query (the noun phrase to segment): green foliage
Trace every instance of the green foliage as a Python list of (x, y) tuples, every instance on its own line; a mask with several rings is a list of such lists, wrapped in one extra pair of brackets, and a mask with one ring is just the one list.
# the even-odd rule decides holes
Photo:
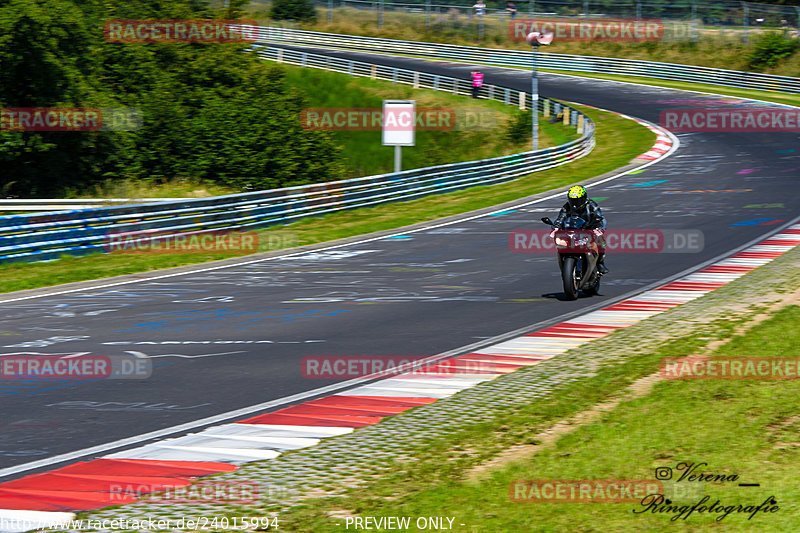
[(114, 179), (166, 180), (186, 178), (241, 189), (272, 188), (341, 178), (340, 152), (327, 133), (303, 131), (297, 118), (305, 98), (289, 89), (281, 70), (244, 51), (244, 44), (115, 44), (103, 40), (103, 22), (115, 19), (182, 19), (221, 18), (238, 15), (246, 0), (234, 0), (226, 11), (216, 12), (196, 0), (155, 1), (137, 0), (113, 4), (99, 0), (0, 0), (0, 106), (6, 108), (47, 107), (123, 107), (139, 109), (144, 120), (141, 129), (133, 131), (64, 132), (0, 131), (0, 194), (27, 197), (57, 196)]
[(313, 0), (274, 0), (270, 14), (271, 18), (277, 20), (316, 21), (316, 11)]
[[(92, 37), (85, 23), (83, 14), (73, 3), (59, 0), (40, 2), (12, 0), (0, 7), (0, 107), (20, 108), (53, 106), (66, 107), (93, 100), (100, 106), (103, 102), (89, 54)], [(0, 191), (5, 195), (24, 192), (35, 195), (57, 187), (72, 179), (85, 182), (87, 175), (105, 170), (105, 161), (113, 159), (114, 143), (95, 136), (57, 133), (19, 132), (1, 132), (0, 137), (0, 165), (4, 171), (0, 177)]]
[(191, 68), (173, 68), (178, 79), (168, 76), (154, 82), (143, 107), (145, 122), (137, 141), (137, 157), (132, 171), (135, 175), (156, 180), (184, 176), (246, 190), (272, 188), (339, 179), (341, 175), (338, 151), (328, 134), (303, 130), (298, 119), (300, 112), (306, 105), (303, 95), (291, 91), (285, 82), (283, 69), (266, 64), (254, 57), (231, 51), (214, 57), (206, 55), (193, 62), (182, 64)]
[(782, 60), (790, 56), (796, 52), (798, 48), (798, 40), (788, 38), (780, 33), (774, 32), (768, 32), (760, 35), (755, 43), (753, 51), (748, 55), (748, 63), (749, 67), (755, 70), (761, 70), (774, 67)]
[(508, 142), (517, 143), (530, 139), (532, 134), (532, 115), (530, 112), (518, 111), (514, 115), (513, 119), (508, 122), (504, 136), (504, 137)]

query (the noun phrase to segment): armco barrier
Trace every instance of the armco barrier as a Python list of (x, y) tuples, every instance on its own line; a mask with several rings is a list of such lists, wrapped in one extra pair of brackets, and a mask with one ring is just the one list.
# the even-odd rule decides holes
[[(626, 59), (550, 53), (541, 53), (537, 55), (538, 68), (592, 73), (626, 75), (658, 79), (700, 83), (739, 88), (792, 93), (800, 93), (800, 78), (668, 63)], [(325, 33), (283, 28), (245, 26), (246, 30), (263, 43), (277, 43), (303, 46), (352, 50), (365, 52), (401, 54), (445, 60), (516, 67), (531, 67), (531, 51), (483, 48), (439, 43), (431, 43)]]
[[(477, 185), (491, 185), (564, 164), (587, 154), (595, 147), (594, 124), (580, 112), (562, 104), (539, 100), (539, 107), (555, 114), (563, 111), (567, 121), (577, 127), (581, 138), (556, 147), (481, 160), (450, 164), (340, 181), (208, 198), (67, 211), (37, 215), (16, 215), (0, 217), (0, 262), (54, 259), (63, 254), (74, 255), (106, 251), (109, 233), (157, 230), (162, 234), (174, 234), (202, 230), (242, 230), (294, 222), (305, 217), (322, 215), (338, 211), (413, 199), (458, 190)], [(324, 56), (260, 46), (253, 49), (263, 58), (363, 75), (463, 94), (471, 89), (464, 80), (331, 58)], [(531, 101), (529, 95), (498, 86), (484, 86), (484, 96), (524, 108)]]
[[(462, 95), (471, 95), (472, 89), (471, 80), (460, 79), (428, 73), (338, 58), (330, 56), (255, 44), (252, 49), (262, 58), (279, 62), (346, 73), (353, 76), (367, 77), (411, 85), (415, 88), (427, 88)], [(529, 109), (531, 100), (529, 93), (495, 85), (484, 85), (480, 88), (479, 97), (495, 100), (524, 109)], [(561, 115), (565, 108), (570, 109), (567, 121), (576, 127), (579, 133), (583, 133), (588, 120), (582, 113), (561, 103), (540, 98), (538, 102), (539, 112), (548, 115)]]
[(142, 203), (151, 203), (161, 201), (165, 202), (179, 200), (186, 200), (191, 198), (164, 198), (144, 199), (128, 198), (126, 199), (0, 199), (0, 211), (21, 211), (25, 212), (34, 211), (62, 211), (66, 209), (84, 209), (116, 205)]

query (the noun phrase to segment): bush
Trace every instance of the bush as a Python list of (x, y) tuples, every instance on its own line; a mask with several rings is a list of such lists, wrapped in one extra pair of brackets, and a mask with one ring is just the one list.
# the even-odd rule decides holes
[(271, 18), (277, 20), (312, 21), (316, 21), (316, 11), (313, 0), (275, 0), (270, 13)]
[(773, 32), (760, 35), (755, 44), (753, 50), (748, 57), (748, 66), (754, 70), (761, 70), (774, 67), (782, 60), (792, 55), (798, 48), (798, 39), (790, 39), (779, 33)]
[(530, 140), (532, 135), (532, 115), (530, 111), (517, 111), (512, 119), (507, 125), (504, 135), (504, 139), (511, 143), (519, 143)]

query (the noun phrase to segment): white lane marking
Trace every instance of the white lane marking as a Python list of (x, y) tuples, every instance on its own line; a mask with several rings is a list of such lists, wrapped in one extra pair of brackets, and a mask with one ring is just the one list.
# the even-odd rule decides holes
[(221, 355), (225, 355), (241, 353), (247, 353), (244, 351), (237, 351), (194, 355), (172, 354), (148, 355), (142, 352), (138, 351), (125, 351), (124, 353), (130, 354), (140, 358), (147, 358), (174, 357), (191, 359), (196, 358), (211, 357)]

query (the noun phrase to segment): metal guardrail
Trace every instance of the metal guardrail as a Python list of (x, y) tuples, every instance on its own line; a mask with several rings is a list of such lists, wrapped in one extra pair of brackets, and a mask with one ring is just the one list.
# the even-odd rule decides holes
[[(563, 121), (583, 129), (580, 138), (560, 146), (488, 159), (436, 166), (354, 179), (207, 198), (68, 211), (37, 215), (0, 216), (0, 262), (55, 259), (63, 254), (74, 255), (107, 251), (110, 236), (122, 233), (156, 231), (162, 236), (207, 230), (243, 230), (289, 223), (308, 217), (450, 192), (478, 185), (490, 185), (512, 180), (525, 175), (564, 164), (588, 154), (595, 146), (594, 123), (578, 111), (562, 104), (539, 100), (539, 108), (554, 113), (563, 113)], [(267, 47), (256, 47), (256, 51), (261, 57), (315, 67), (384, 79), (468, 95), (470, 87), (466, 81), (410, 71)], [(482, 92), (485, 96), (521, 107), (530, 102), (530, 96), (504, 87), (486, 85)]]
[[(800, 78), (650, 61), (550, 53), (538, 53), (537, 58), (537, 68), (546, 69), (605, 74), (625, 75), (667, 80), (701, 83), (728, 87), (792, 93), (800, 93)], [(246, 26), (247, 30), (262, 43), (277, 43), (303, 46), (355, 50), (363, 52), (388, 53), (492, 65), (531, 68), (531, 52), (523, 50), (496, 49), (437, 43), (431, 43), (316, 32), (286, 28)]]
[(0, 211), (62, 211), (66, 209), (85, 209), (110, 205), (131, 204), (161, 202), (180, 200), (187, 200), (191, 198), (156, 198), (148, 199), (136, 198), (120, 199), (116, 198), (110, 199), (94, 199), (88, 198), (86, 199), (0, 199)]
[[(359, 76), (411, 85), (415, 88), (426, 88), (461, 95), (472, 95), (472, 81), (428, 73), (343, 59), (325, 55), (309, 53), (275, 47), (264, 46), (256, 44), (252, 49), (262, 58), (279, 62), (346, 73), (352, 76)], [(558, 116), (563, 114), (564, 123), (573, 125), (581, 135), (587, 127), (588, 120), (583, 114), (568, 106), (556, 101), (540, 98), (538, 102), (538, 111), (546, 117), (553, 115)], [(480, 89), (479, 96), (485, 99), (495, 100), (524, 109), (530, 109), (530, 93), (494, 85), (485, 84)]]

